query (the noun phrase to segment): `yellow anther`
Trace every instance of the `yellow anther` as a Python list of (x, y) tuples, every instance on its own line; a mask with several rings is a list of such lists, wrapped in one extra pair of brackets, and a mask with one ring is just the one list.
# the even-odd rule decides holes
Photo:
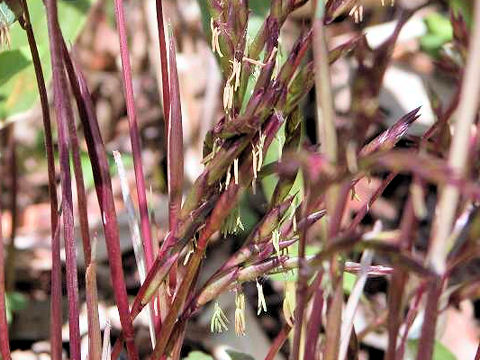
[(238, 158), (236, 159), (235, 159), (233, 163), (234, 167), (234, 181), (237, 186), (239, 183), (239, 162)]
[(263, 287), (257, 280), (256, 283), (258, 300), (257, 305), (257, 315), (261, 315), (260, 314), (262, 311), (267, 312), (266, 300), (265, 299), (263, 291)]
[(244, 336), (245, 334), (246, 327), (245, 306), (246, 308), (245, 296), (243, 292), (237, 292), (235, 298), (235, 331), (238, 337), (239, 336)]
[(220, 48), (219, 41), (220, 30), (215, 26), (213, 18), (212, 18), (210, 23), (211, 31), (212, 35), (211, 42), (212, 51), (218, 53), (219, 57), (223, 57), (223, 53), (222, 53)]

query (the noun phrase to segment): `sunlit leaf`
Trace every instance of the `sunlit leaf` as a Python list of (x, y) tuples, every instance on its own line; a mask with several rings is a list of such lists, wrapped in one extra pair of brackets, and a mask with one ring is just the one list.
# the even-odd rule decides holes
[[(35, 75), (26, 34), (17, 21), (10, 28), (11, 45), (8, 51), (0, 52), (0, 126), (5, 118), (28, 110), (37, 102), (38, 95)], [(59, 17), (63, 34), (67, 44), (73, 43), (85, 23), (89, 9), (94, 0), (64, 0), (59, 2)], [(51, 77), (50, 60), (46, 19), (44, 6), (42, 1), (28, 0), (31, 19), (43, 67), (45, 78), (48, 83)], [(65, 19), (76, 19), (73, 21), (61, 21)]]

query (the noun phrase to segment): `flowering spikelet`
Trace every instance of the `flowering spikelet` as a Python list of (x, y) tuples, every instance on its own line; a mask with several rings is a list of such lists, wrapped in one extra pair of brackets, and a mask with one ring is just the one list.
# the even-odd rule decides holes
[(232, 64), (232, 71), (230, 76), (227, 80), (224, 88), (223, 97), (223, 103), (224, 109), (227, 113), (232, 109), (233, 105), (234, 96), (234, 92), (239, 88), (240, 84), (241, 63), (236, 59), (232, 60), (234, 61), (230, 61)]
[(226, 316), (221, 308), (218, 303), (219, 302), (215, 302), (213, 316), (212, 314), (211, 322), (211, 326), (210, 328), (212, 333), (221, 333), (224, 331), (228, 330), (227, 323), (229, 322)]
[(246, 327), (245, 308), (246, 304), (245, 299), (245, 294), (240, 290), (239, 289), (236, 293), (235, 298), (235, 331), (237, 336), (244, 336), (245, 334)]

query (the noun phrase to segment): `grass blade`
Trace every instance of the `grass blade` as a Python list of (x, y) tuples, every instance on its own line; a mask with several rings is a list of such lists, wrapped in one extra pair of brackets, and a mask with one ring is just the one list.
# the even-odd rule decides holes
[(170, 106), (169, 73), (168, 68), (167, 51), (165, 31), (164, 21), (163, 16), (163, 8), (162, 4), (163, 0), (156, 0), (157, 20), (157, 24), (159, 39), (160, 60), (161, 66), (162, 90), (162, 95), (165, 124), (165, 129), (168, 129)]
[(174, 231), (177, 222), (182, 200), (182, 191), (184, 171), (183, 146), (183, 139), (182, 118), (180, 96), (179, 82), (176, 61), (175, 40), (173, 34), (170, 37), (169, 47), (170, 85), (171, 102), (170, 107), (170, 119), (168, 123), (168, 160), (167, 164), (168, 168), (168, 182), (169, 204), (169, 223), (170, 231)]

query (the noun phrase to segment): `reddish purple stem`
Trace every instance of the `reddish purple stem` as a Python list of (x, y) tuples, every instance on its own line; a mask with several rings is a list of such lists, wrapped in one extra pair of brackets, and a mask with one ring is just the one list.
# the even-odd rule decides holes
[(122, 70), (129, 126), (130, 137), (133, 155), (137, 194), (138, 198), (141, 224), (141, 231), (146, 260), (148, 271), (151, 267), (154, 259), (153, 250), (153, 243), (146, 196), (145, 178), (142, 165), (140, 141), (134, 97), (132, 78), (126, 27), (125, 17), (122, 0), (114, 0), (115, 4), (115, 12), (117, 23), (117, 30), (119, 35), (120, 51), (122, 62)]
[(68, 85), (65, 73), (62, 52), (62, 39), (60, 27), (58, 21), (57, 4), (56, 0), (46, 1), (48, 27), (53, 77), (54, 99), (56, 110), (56, 117), (57, 121), (62, 194), (63, 227), (66, 257), (67, 289), (67, 293), (69, 310), (70, 357), (75, 360), (80, 360), (81, 356), (80, 351), (79, 308), (79, 301), (77, 271), (76, 246), (74, 236), (74, 227), (73, 206), (70, 169), (68, 133), (67, 124), (69, 121), (73, 121), (73, 113), (71, 107), (67, 89)]
[(100, 132), (91, 96), (87, 86), (86, 81), (78, 66), (74, 66), (65, 45), (63, 45), (63, 50), (70, 81), (80, 114), (80, 119), (83, 125), (88, 151), (92, 166), (98, 200), (102, 213), (102, 217), (114, 294), (125, 339), (129, 359), (134, 360), (139, 359), (134, 340), (134, 331), (130, 315), (129, 304), (125, 283), (119, 239), (118, 226), (108, 162), (103, 141)]

